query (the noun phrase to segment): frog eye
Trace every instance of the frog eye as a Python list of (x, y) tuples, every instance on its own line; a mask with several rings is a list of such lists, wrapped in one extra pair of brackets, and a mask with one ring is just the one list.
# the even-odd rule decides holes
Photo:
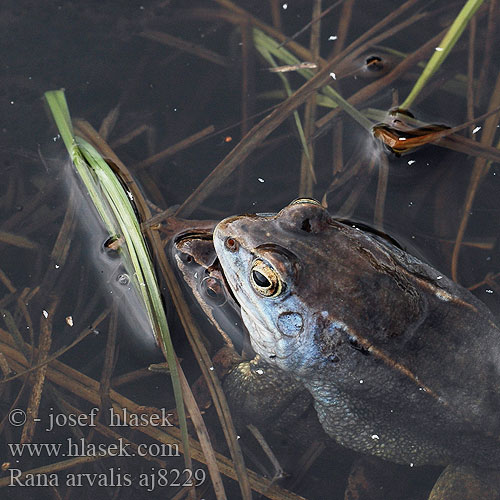
[(276, 270), (269, 264), (257, 258), (253, 263), (251, 268), (250, 279), (252, 286), (256, 292), (265, 297), (275, 297), (281, 294), (285, 288), (285, 284)]
[(216, 306), (220, 306), (224, 305), (227, 301), (224, 286), (219, 279), (211, 276), (207, 276), (202, 280), (201, 285), (201, 289), (203, 296), (209, 304)]

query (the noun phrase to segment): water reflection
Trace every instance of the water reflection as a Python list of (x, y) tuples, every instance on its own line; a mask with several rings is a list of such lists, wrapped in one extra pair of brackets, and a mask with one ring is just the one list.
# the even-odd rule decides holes
[[(0, 187), (2, 311), (7, 311), (3, 332), (19, 330), (26, 345), (38, 346), (38, 335), (52, 320), (52, 352), (85, 331), (99, 331), (60, 359), (81, 371), (63, 391), (76, 391), (56, 408), (75, 413), (64, 404), (76, 404), (86, 413), (89, 405), (106, 404), (109, 385), (138, 404), (174, 408), (164, 376), (146, 373), (147, 352), (156, 352), (155, 344), (124, 270), (116, 259), (101, 250), (106, 236), (75, 188), (61, 189), (64, 169), (39, 152), (55, 138), (39, 99), (45, 90), (65, 86), (73, 116), (83, 116), (96, 126), (142, 183), (156, 215), (169, 208), (171, 215), (255, 125), (286, 97), (280, 80), (254, 50), (248, 23), (265, 24), (266, 33), (280, 43), (314, 18), (309, 2), (270, 2), (219, 2), (216, 8), (197, 1), (187, 5), (150, 0), (138, 5), (109, 2), (100, 6), (6, 1), (2, 17), (4, 57), (2, 116), (6, 117), (0, 136), (3, 181)], [(497, 316), (500, 311), (498, 279), (498, 167), (494, 156), (476, 156), (498, 142), (497, 125), (491, 117), (457, 133), (478, 145), (462, 152), (428, 144), (399, 158), (385, 153), (367, 131), (341, 111), (324, 108), (319, 96), (313, 113), (313, 101), (298, 110), (312, 154), (316, 183), (301, 182), (311, 167), (303, 155), (295, 121), (287, 119), (256, 144), (230, 175), (217, 177), (207, 188), (204, 200), (187, 206), (195, 218), (215, 221), (237, 213), (276, 213), (299, 195), (311, 195), (327, 204), (331, 213), (380, 230), (396, 239), (403, 248), (470, 288)], [(422, 2), (378, 30), (373, 36), (388, 36), (342, 55), (342, 50), (403, 5), (399, 2), (345, 1), (321, 19), (318, 49), (323, 61), (310, 52), (309, 33), (284, 46), (301, 61), (318, 61), (318, 72), (332, 55), (341, 55), (327, 81), (374, 125), (384, 113), (403, 102), (426, 59), (438, 44), (422, 49), (457, 14), (461, 5), (445, 6)], [(343, 498), (346, 491), (360, 493), (361, 477), (371, 477), (367, 495), (372, 498), (425, 498), (440, 470), (415, 470), (367, 461), (344, 449), (326, 450), (316, 434), (294, 442), (295, 424), (288, 423), (275, 433), (269, 420), (260, 429), (291, 478), (278, 484), (309, 498)], [(494, 7), (483, 8), (411, 110), (424, 123), (453, 127), (470, 121), (498, 105), (496, 98), (498, 58)], [(233, 296), (226, 291), (210, 246), (166, 249), (188, 282), (202, 308), (196, 319), (214, 371), (220, 370), (214, 354), (230, 345), (256, 379), (263, 367), (250, 365), (251, 354)], [(200, 377), (199, 352), (193, 353), (178, 320), (170, 313), (175, 332), (175, 345), (192, 388), (196, 386), (215, 449), (229, 457), (217, 412)], [(248, 467), (272, 478), (275, 469), (241, 418), (239, 435)], [(123, 462), (110, 458), (81, 468), (85, 474), (120, 466), (128, 473), (151, 472), (151, 467), (177, 467), (170, 459), (161, 464), (126, 458)], [(8, 407), (18, 400), (29, 406), (28, 388), (15, 379), (3, 393)], [(80, 489), (61, 486), (61, 494), (73, 499), (87, 493), (101, 499), (108, 495), (106, 488), (86, 486)], [(137, 486), (113, 490), (112, 494), (154, 498), (165, 498), (165, 488), (149, 492)], [(242, 497), (234, 470), (221, 465), (228, 498)], [(106, 348), (111, 331), (132, 330), (132, 350), (119, 342)], [(284, 494), (260, 477), (252, 484), (267, 496)], [(2, 445), (20, 441), (22, 429), (3, 428)], [(23, 459), (19, 466), (26, 470), (56, 461), (46, 456), (39, 459)], [(38, 413), (43, 416), (57, 398), (45, 388)], [(28, 365), (16, 365), (2, 332), (2, 352), (19, 374)], [(287, 73), (292, 93), (307, 82), (301, 75)], [(51, 362), (48, 372), (51, 385), (66, 380)], [(207, 260), (187, 262), (181, 256), (206, 252)], [(458, 254), (456, 240), (466, 215), (468, 219)], [(139, 33), (163, 32), (167, 37), (145, 38)], [(165, 246), (179, 232), (161, 233)], [(219, 365), (233, 366), (236, 360), (223, 355)], [(56, 439), (66, 440), (72, 429), (60, 429)], [(55, 439), (36, 431), (34, 439), (43, 442)], [(19, 499), (25, 492), (12, 487), (8, 493)], [(278, 404), (279, 386), (267, 401)], [(71, 202), (75, 215), (68, 211), (67, 193), (73, 193)], [(60, 300), (53, 313), (50, 307), (53, 295)], [(213, 332), (204, 316), (220, 327)], [(107, 306), (109, 297), (117, 297), (116, 305)], [(51, 494), (40, 486), (39, 498)], [(165, 230), (170, 221), (162, 219), (160, 230)], [(167, 495), (185, 494), (175, 487)], [(214, 499), (211, 490), (200, 494)]]

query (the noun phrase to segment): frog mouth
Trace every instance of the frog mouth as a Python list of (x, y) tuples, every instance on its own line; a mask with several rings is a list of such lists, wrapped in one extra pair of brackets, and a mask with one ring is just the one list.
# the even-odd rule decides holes
[[(284, 355), (278, 355), (275, 351), (271, 351), (264, 346), (255, 339), (255, 337), (251, 338), (252, 347), (254, 348), (255, 352), (259, 353), (261, 357), (264, 357), (264, 352), (265, 354), (265, 358), (272, 360), (285, 360), (290, 356)], [(259, 349), (258, 351), (256, 348), (257, 346)]]

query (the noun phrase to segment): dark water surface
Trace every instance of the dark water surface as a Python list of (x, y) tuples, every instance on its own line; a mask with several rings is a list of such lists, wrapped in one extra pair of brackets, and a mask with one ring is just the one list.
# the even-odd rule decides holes
[[(38, 388), (39, 405), (31, 389), (44, 375), (39, 372), (2, 384), (0, 449), (5, 468), (26, 471), (93, 454), (86, 447), (69, 454), (68, 442), (114, 443), (119, 434), (138, 444), (156, 443), (151, 437), (129, 428), (112, 427), (106, 419), (110, 400), (106, 388), (110, 375), (113, 389), (139, 405), (170, 411), (175, 407), (168, 376), (148, 374), (121, 385), (114, 378), (162, 360), (150, 336), (148, 324), (125, 277), (120, 261), (102, 249), (106, 236), (75, 177), (42, 98), (45, 91), (64, 87), (72, 116), (83, 118), (104, 134), (103, 122), (115, 108), (115, 119), (106, 140), (131, 171), (155, 212), (182, 204), (256, 122), (281, 100), (275, 94), (284, 91), (280, 79), (248, 44), (252, 19), (221, 3), (205, 1), (71, 2), (4, 0), (0, 9), (0, 106), (2, 121), (0, 136), (0, 299), (1, 367), (6, 377), (23, 370), (19, 346), (6, 348), (16, 328), (26, 343), (39, 346), (39, 338), (51, 330), (50, 354), (75, 340), (80, 333), (92, 332), (58, 360), (78, 372), (65, 372), (63, 366), (51, 364), (44, 384)], [(190, 219), (217, 220), (236, 213), (275, 212), (301, 194), (325, 200), (332, 214), (372, 226), (388, 234), (411, 252), (451, 277), (453, 247), (465, 212), (469, 213), (454, 277), (499, 315), (499, 162), (478, 166), (478, 157), (431, 144), (399, 157), (388, 153), (356, 122), (341, 112), (326, 126), (313, 129), (315, 183), (311, 191), (300, 186), (302, 150), (294, 120), (290, 116), (199, 204), (190, 205)], [(475, 18), (473, 45), (467, 29), (443, 66), (411, 108), (421, 122), (457, 126), (500, 105), (494, 91), (499, 73), (497, 11), (488, 13), (488, 1)], [(184, 498), (181, 487), (163, 485), (184, 468), (182, 457), (158, 456), (156, 461), (122, 455), (66, 465), (34, 479), (34, 487), (3, 487), (0, 498), (121, 498)], [(374, 47), (369, 45), (336, 75), (335, 88), (345, 99), (385, 77), (402, 59), (394, 51), (409, 56), (453, 21), (463, 3), (419, 2), (390, 25), (430, 12)], [(285, 434), (265, 436), (290, 476), (276, 483), (300, 496), (274, 492), (269, 498), (343, 499), (348, 480), (354, 483), (360, 470), (371, 470), (354, 452), (338, 448), (324, 450), (295, 485), (297, 467), (307, 448), (294, 442), (294, 428)], [(377, 462), (373, 467), (382, 485), (370, 481), (372, 498), (425, 499), (441, 469), (436, 467), (413, 468)], [(270, 27), (279, 20), (283, 34), (292, 35), (311, 20), (312, 2), (295, 0), (280, 2), (257, 0), (235, 4)], [(405, 99), (423, 68), (416, 63), (354, 105), (375, 123), (382, 120), (388, 110)], [(391, 14), (402, 2), (354, 0), (351, 20), (344, 47)], [(200, 371), (164, 287), (175, 347), (187, 377), (202, 401), (207, 390), (199, 380)], [(320, 55), (329, 59), (342, 41), (342, 4), (321, 20)], [(247, 466), (272, 479), (275, 470), (244, 426), (238, 430)], [(214, 131), (185, 149), (144, 166), (141, 161), (212, 125)], [(214, 448), (226, 457), (230, 456), (212, 404), (203, 409)], [(11, 410), (38, 407), (39, 422), (33, 433), (7, 421)], [(15, 456), (14, 443), (63, 443), (51, 456), (44, 448), (38, 456)], [(88, 415), (99, 406), (103, 431), (80, 419), (79, 425), (64, 425), (68, 415)], [(199, 498), (215, 498), (204, 464), (194, 461), (200, 484)], [(222, 342), (194, 306), (211, 356)], [(485, 130), (484, 120), (458, 133), (481, 142)], [(152, 39), (162, 32), (193, 45), (188, 48)], [(242, 498), (237, 483), (223, 475), (228, 498)], [(480, 179), (469, 209), (465, 205), (474, 175)], [(100, 387), (77, 386), (85, 375), (104, 384)], [(306, 81), (299, 75), (287, 73), (293, 91)], [(383, 62), (382, 72), (366, 67), (374, 55)], [(295, 41), (308, 49), (309, 29)], [(489, 145), (496, 146), (499, 139), (497, 120)], [(317, 107), (316, 118), (321, 119), (331, 108)], [(467, 98), (469, 70), (475, 81)], [(50, 416), (62, 415), (53, 428)], [(420, 59), (425, 62), (433, 52), (431, 48)], [(213, 55), (200, 54), (201, 47)]]

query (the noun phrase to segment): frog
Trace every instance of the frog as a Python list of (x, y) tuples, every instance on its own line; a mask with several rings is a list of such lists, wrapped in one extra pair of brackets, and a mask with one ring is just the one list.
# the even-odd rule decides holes
[(294, 439), (304, 443), (310, 443), (312, 439), (327, 439), (311, 405), (312, 398), (302, 384), (285, 372), (264, 362), (252, 352), (250, 347), (246, 343), (244, 328), (241, 323), (241, 315), (240, 308), (228, 289), (213, 246), (212, 234), (209, 228), (191, 228), (176, 235), (171, 249), (173, 257), (183, 278), (198, 304), (225, 343), (225, 348), (220, 349), (214, 357), (218, 359), (230, 360), (230, 366), (216, 372), (222, 377), (224, 390), (233, 414), (242, 430), (249, 423), (263, 429), (273, 429), (277, 431), (294, 426)]
[[(213, 242), (227, 285), (238, 304), (254, 350), (266, 363), (289, 374), (310, 392), (320, 422), (327, 435), (343, 446), (362, 453), (409, 466), (432, 465), (448, 466), (431, 495), (432, 500), (460, 497), (445, 493), (453, 488), (454, 479), (490, 469), (495, 482), (500, 467), (499, 408), (500, 331), (492, 312), (467, 290), (379, 233), (336, 219), (315, 199), (297, 199), (275, 214), (245, 214), (224, 219), (215, 226)], [(497, 498), (499, 489), (495, 487), (489, 498)], [(464, 493), (463, 498), (478, 498)]]

